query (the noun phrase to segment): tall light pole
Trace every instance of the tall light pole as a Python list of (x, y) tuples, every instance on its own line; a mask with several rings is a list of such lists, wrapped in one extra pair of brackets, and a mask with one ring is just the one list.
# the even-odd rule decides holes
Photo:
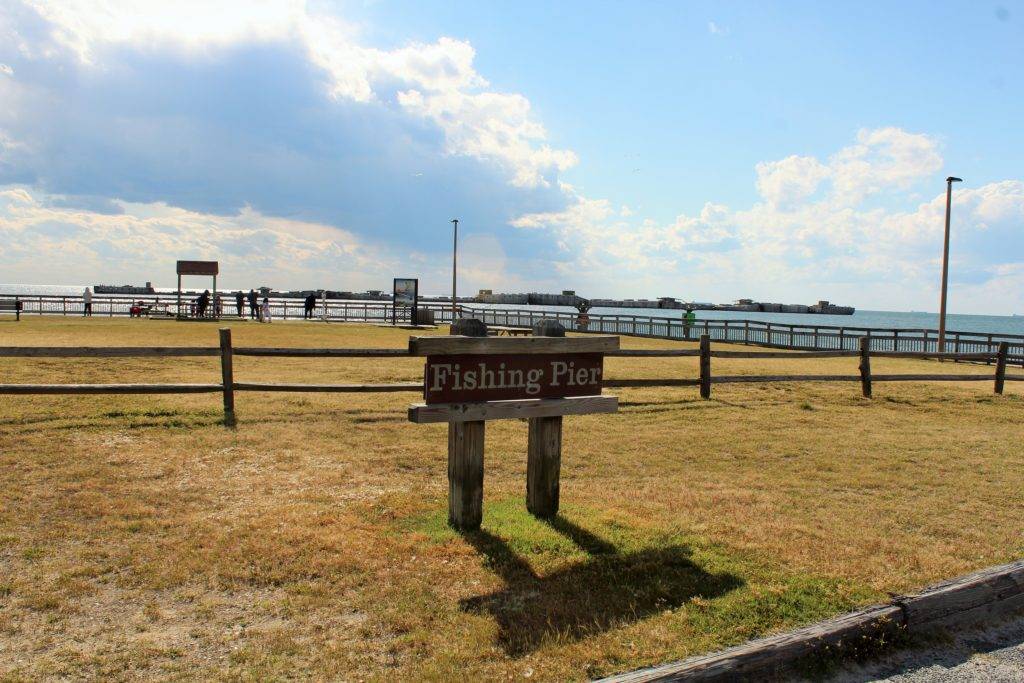
[(460, 221), (456, 218), (451, 220), (454, 226), (453, 239), (453, 254), (452, 277), (452, 322), (456, 322), (457, 314), (456, 296), (457, 254), (458, 222)]
[(948, 269), (950, 234), (951, 198), (952, 182), (962, 182), (961, 178), (949, 176), (947, 180), (947, 190), (943, 257), (941, 291), (939, 320), (938, 349), (940, 353), (945, 352), (945, 339)]

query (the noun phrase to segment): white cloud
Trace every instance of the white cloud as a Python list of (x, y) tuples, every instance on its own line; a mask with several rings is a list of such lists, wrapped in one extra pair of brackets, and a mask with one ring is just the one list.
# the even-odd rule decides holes
[(790, 202), (803, 200), (814, 193), (822, 181), (831, 174), (832, 170), (813, 157), (804, 157), (794, 155), (778, 161), (757, 163), (756, 167), (758, 192), (765, 200), (774, 205), (783, 205)]
[(893, 126), (879, 129), (858, 131), (856, 144), (842, 149), (829, 160), (836, 198), (847, 203), (855, 203), (867, 196), (886, 189), (905, 190), (915, 182), (941, 169), (942, 159), (936, 141), (925, 134), (910, 134)]
[(30, 272), (43, 260), (52, 272), (59, 272), (68, 281), (90, 281), (104, 272), (109, 277), (170, 282), (177, 258), (209, 258), (221, 261), (226, 284), (240, 286), (242, 273), (277, 287), (306, 286), (326, 282), (338, 287), (338, 272), (346, 273), (347, 285), (356, 289), (378, 285), (396, 271), (398, 259), (361, 243), (352, 233), (330, 226), (265, 216), (248, 208), (233, 216), (216, 216), (155, 204), (118, 203), (124, 212), (115, 215), (53, 206), (55, 198), (18, 187), (0, 191), (0, 237), (7, 246), (0, 257), (8, 276), (34, 280)]
[(708, 21), (708, 30), (712, 35), (716, 35), (723, 36), (728, 35), (729, 30), (713, 21)]
[(433, 44), (413, 43), (390, 51), (359, 45), (357, 29), (334, 16), (315, 12), (302, 0), (263, 0), (240, 3), (182, 0), (172, 3), (150, 0), (27, 0), (54, 27), (50, 38), (74, 51), (82, 62), (104, 69), (103, 50), (108, 45), (129, 44), (148, 48), (163, 44), (196, 52), (239, 42), (299, 41), (312, 62), (331, 75), (330, 94), (360, 102), (390, 102), (393, 96), (400, 107), (439, 126), (445, 133), (449, 152), (497, 162), (508, 172), (510, 182), (521, 187), (547, 187), (560, 172), (578, 163), (574, 152), (549, 147), (545, 128), (531, 115), (529, 100), (518, 94), (487, 91), (488, 83), (474, 68), (475, 50), (468, 42), (443, 37)]
[(263, 40), (280, 39), (303, 25), (306, 3), (302, 0), (247, 0), (243, 2), (210, 2), (206, 0), (176, 0), (172, 2), (157, 0), (24, 0), (24, 4), (30, 6), (54, 26), (54, 39), (74, 50), (83, 62), (94, 63), (99, 48), (108, 43), (132, 43), (138, 45), (173, 43), (191, 49), (195, 49), (247, 40)]
[[(613, 211), (607, 202), (578, 195), (566, 211), (525, 215), (513, 223), (516, 227), (551, 230), (567, 253), (561, 255), (563, 273), (587, 272), (590, 290), (600, 294), (671, 295), (710, 301), (714, 292), (806, 303), (822, 298), (882, 308), (934, 308), (946, 193), (942, 192), (911, 210), (885, 208), (865, 202), (870, 196), (890, 190), (910, 191), (928, 180), (940, 189), (942, 159), (934, 138), (893, 128), (858, 131), (855, 142), (823, 160), (803, 155), (757, 164), (757, 188), (762, 201), (742, 210), (708, 202), (697, 216), (681, 215), (669, 223), (629, 217)], [(1024, 270), (1024, 181), (1008, 180), (971, 188), (958, 187), (954, 196), (954, 301), (964, 310), (1024, 310), (1024, 288), (1017, 287)], [(999, 298), (971, 299), (980, 292), (1000, 292)], [(886, 204), (898, 204), (899, 193), (891, 191)]]

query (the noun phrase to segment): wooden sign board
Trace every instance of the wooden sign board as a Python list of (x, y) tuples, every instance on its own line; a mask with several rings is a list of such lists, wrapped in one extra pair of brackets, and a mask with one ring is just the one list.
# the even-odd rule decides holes
[(427, 404), (480, 402), (599, 395), (602, 389), (603, 355), (599, 353), (576, 353), (572, 354), (464, 354), (427, 356), (424, 381), (424, 399)]
[(550, 517), (558, 512), (562, 416), (617, 412), (618, 397), (601, 395), (603, 380), (603, 353), (618, 350), (619, 337), (611, 336), (518, 338), (443, 336), (410, 338), (409, 349), (412, 354), (426, 357), (424, 372), (424, 403), (409, 407), (409, 420), (415, 423), (448, 422), (449, 523), (459, 530), (479, 529), (482, 517), (484, 434), (487, 419), (525, 419), (529, 421), (527, 459), (527, 507), (535, 516)]
[(177, 275), (195, 275), (216, 276), (219, 272), (219, 265), (217, 261), (187, 261), (179, 260), (177, 263)]

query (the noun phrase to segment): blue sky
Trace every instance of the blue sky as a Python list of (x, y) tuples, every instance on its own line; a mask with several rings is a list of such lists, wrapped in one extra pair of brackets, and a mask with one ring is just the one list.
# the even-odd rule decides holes
[(1024, 3), (362, 3), (285, 0), (238, 4), (10, 0), (0, 6), (0, 238), (0, 281), (42, 283), (148, 280), (171, 284), (174, 258), (218, 258), (228, 286), (386, 288), (392, 275), (421, 277), (425, 291), (446, 291), (452, 216), (462, 219), (461, 290), (552, 291), (568, 287), (590, 296), (673, 296), (705, 302), (746, 297), (791, 302), (829, 299), (863, 308), (935, 310), (946, 174), (966, 178), (955, 190), (951, 309), (959, 312), (1024, 313)]

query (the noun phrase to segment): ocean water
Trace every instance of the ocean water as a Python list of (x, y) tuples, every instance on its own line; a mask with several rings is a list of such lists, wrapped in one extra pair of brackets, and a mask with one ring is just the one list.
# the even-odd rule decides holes
[[(852, 315), (848, 316), (726, 311), (696, 311), (697, 319), (712, 319), (753, 320), (801, 325), (831, 326), (853, 328), (908, 329), (938, 329), (938, 313), (858, 310)], [(1024, 335), (1024, 315), (1000, 316), (963, 314), (947, 314), (947, 329), (951, 331), (1016, 335)], [(0, 294), (75, 296), (81, 295), (86, 285), (38, 285), (0, 284)], [(590, 311), (591, 315), (612, 315), (680, 319), (684, 311), (667, 309), (605, 308), (595, 308)], [(518, 305), (497, 305), (469, 304), (470, 307), (526, 310), (533, 307)], [(545, 306), (543, 310), (561, 310), (575, 313), (576, 309), (567, 307)], [(159, 294), (173, 294), (174, 288), (157, 288)]]

